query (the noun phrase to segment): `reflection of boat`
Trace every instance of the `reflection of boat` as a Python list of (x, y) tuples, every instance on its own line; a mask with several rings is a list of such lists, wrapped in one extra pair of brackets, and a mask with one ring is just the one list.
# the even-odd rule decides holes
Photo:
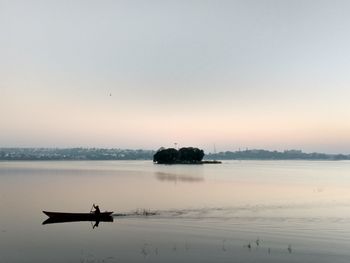
[(43, 224), (58, 223), (69, 222), (86, 221), (107, 222), (113, 222), (113, 217), (111, 216), (113, 212), (102, 212), (98, 214), (92, 213), (72, 213), (52, 212), (44, 211), (42, 212), (48, 216), (50, 218), (43, 222)]
[(51, 217), (46, 220), (42, 223), (43, 225), (48, 224), (60, 223), (75, 222), (87, 221), (104, 222), (113, 222), (113, 218), (114, 217), (110, 216), (102, 219), (96, 219), (92, 220), (84, 218), (73, 218), (69, 219), (56, 217)]

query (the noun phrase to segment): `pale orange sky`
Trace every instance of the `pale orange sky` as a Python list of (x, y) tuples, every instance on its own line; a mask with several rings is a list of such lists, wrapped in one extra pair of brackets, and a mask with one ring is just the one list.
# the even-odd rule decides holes
[(92, 1), (66, 3), (55, 1), (50, 2), (0, 1), (0, 147), (23, 146), (56, 147), (105, 147), (157, 149), (161, 146), (170, 147), (175, 141), (181, 146), (194, 145), (212, 152), (214, 143), (218, 151), (242, 148), (290, 149), (294, 148), (310, 151), (350, 153), (350, 114), (349, 97), (350, 39), (348, 35), (350, 3), (339, 1), (337, 5), (330, 1), (205, 1), (180, 1), (150, 2), (106, 1), (103, 5)]

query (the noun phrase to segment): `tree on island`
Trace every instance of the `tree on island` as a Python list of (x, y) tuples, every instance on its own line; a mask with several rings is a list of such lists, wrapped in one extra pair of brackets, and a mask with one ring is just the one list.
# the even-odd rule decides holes
[(178, 157), (181, 162), (201, 162), (204, 156), (204, 151), (197, 148), (189, 147), (186, 147), (179, 149), (179, 155)]
[(167, 149), (161, 148), (154, 154), (153, 158), (153, 162), (161, 164), (169, 164), (176, 163), (176, 162), (178, 159), (178, 152), (177, 150), (173, 148), (169, 148)]
[(201, 163), (202, 160), (204, 156), (204, 151), (200, 149), (192, 147), (184, 147), (178, 150), (177, 150), (173, 148), (167, 148), (169, 149), (161, 148), (154, 154), (153, 158), (153, 162), (160, 164), (177, 164), (175, 163), (183, 164), (190, 164)]

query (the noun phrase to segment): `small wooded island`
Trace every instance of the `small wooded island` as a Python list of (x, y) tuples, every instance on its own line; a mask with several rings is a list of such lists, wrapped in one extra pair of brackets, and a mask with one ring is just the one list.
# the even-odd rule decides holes
[(206, 163), (211, 164), (211, 163), (215, 164), (220, 163), (222, 162), (214, 160), (212, 161), (202, 161), (202, 160), (204, 156), (204, 151), (198, 148), (190, 147), (183, 147), (178, 150), (174, 148), (161, 148), (154, 154), (153, 158), (153, 162), (159, 164), (202, 164)]

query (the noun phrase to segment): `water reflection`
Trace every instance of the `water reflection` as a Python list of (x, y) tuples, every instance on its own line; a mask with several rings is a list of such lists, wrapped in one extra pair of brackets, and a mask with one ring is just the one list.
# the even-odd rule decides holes
[(98, 220), (95, 221), (90, 219), (86, 219), (80, 218), (82, 219), (76, 219), (54, 218), (49, 218), (41, 223), (44, 225), (48, 224), (63, 223), (80, 222), (94, 222), (94, 224), (93, 228), (98, 227), (100, 222), (113, 222), (114, 220), (112, 216), (111, 216)]
[(175, 174), (162, 172), (156, 172), (156, 177), (159, 181), (163, 181), (178, 182), (178, 181), (188, 183), (193, 183), (202, 182), (204, 181), (204, 177), (195, 176), (179, 174)]
[[(14, 263), (19, 262), (76, 262), (220, 262), (300, 262), (341, 263), (349, 262), (350, 218), (350, 162), (247, 162), (226, 162), (219, 166), (158, 166), (145, 162), (42, 162), (0, 163), (0, 211), (7, 211), (0, 214), (0, 262)], [(80, 211), (84, 206), (89, 213), (88, 200), (97, 202), (116, 212), (112, 217), (118, 224), (98, 222), (94, 219), (79, 223), (69, 223), (83, 220), (47, 220), (44, 224), (67, 223), (45, 226), (40, 225), (44, 219), (40, 209), (47, 207), (53, 211)], [(95, 224), (100, 226), (97, 232), (91, 229)]]

